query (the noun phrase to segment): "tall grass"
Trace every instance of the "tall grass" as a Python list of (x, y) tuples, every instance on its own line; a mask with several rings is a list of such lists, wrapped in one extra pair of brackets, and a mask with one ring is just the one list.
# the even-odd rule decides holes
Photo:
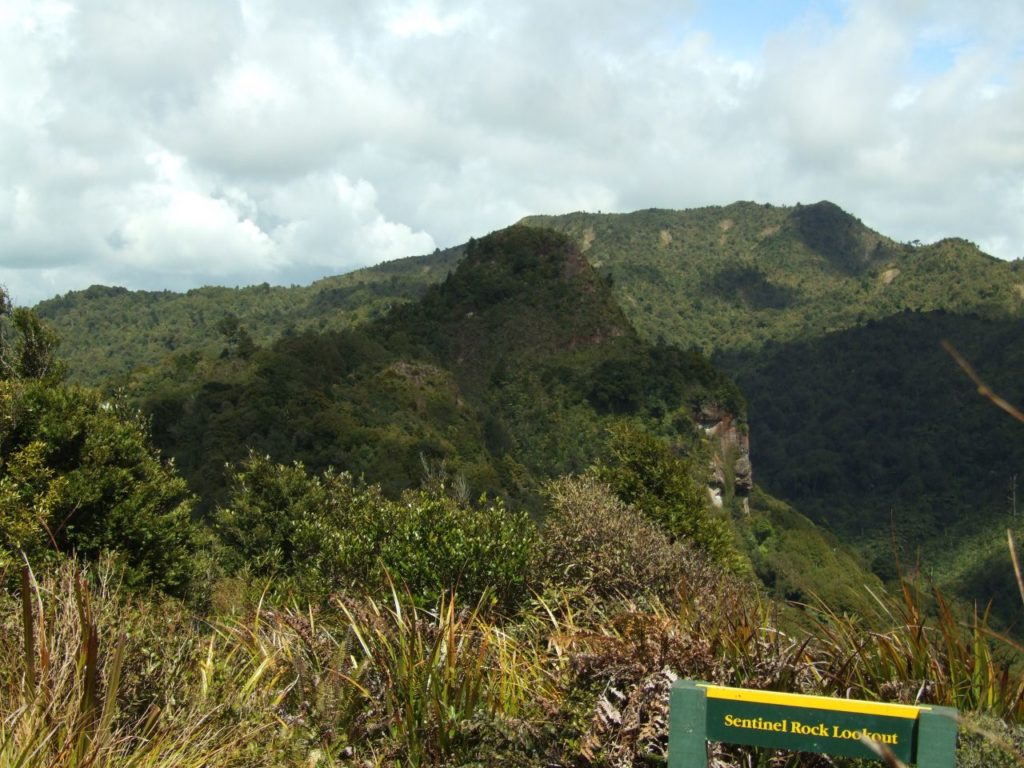
[[(509, 765), (644, 765), (664, 759), (667, 736), (667, 697), (673, 678), (687, 677), (734, 685), (897, 701), (946, 704), (1018, 724), (1024, 719), (1021, 679), (1008, 654), (1018, 651), (988, 627), (984, 611), (960, 620), (938, 592), (927, 596), (937, 609), (931, 615), (924, 609), (925, 595), (909, 583), (896, 599), (876, 594), (882, 630), (818, 606), (819, 624), (811, 634), (779, 629), (774, 605), (737, 581), (710, 573), (692, 577), (674, 599), (600, 598), (565, 589), (537, 596), (513, 617), (496, 612), (489, 597), (467, 605), (451, 594), (426, 609), (398, 584), (380, 595), (338, 594), (320, 606), (255, 604), (233, 616), (199, 618), (172, 602), (154, 603), (122, 593), (108, 568), (90, 572), (70, 563), (37, 582), (26, 567), (19, 593), (0, 597), (0, 768), (47, 766), (275, 766), (504, 764)], [(754, 756), (715, 746), (716, 765), (752, 765)], [(1012, 756), (1015, 730), (1000, 734)]]
[(454, 596), (443, 596), (434, 612), (420, 609), (411, 595), (392, 586), (390, 605), (374, 600), (335, 602), (348, 622), (348, 630), (356, 640), (359, 655), (353, 658), (353, 672), (343, 677), (365, 697), (367, 706), (376, 708), (391, 737), (403, 747), (405, 758), (412, 765), (433, 764), (454, 753), (459, 745), (462, 724), (482, 712), (494, 714), (517, 709), (526, 692), (512, 684), (515, 652), (507, 635), (482, 617), (488, 596), (472, 607), (459, 607)]
[(139, 715), (123, 695), (146, 674), (143, 649), (122, 624), (126, 606), (119, 604), (109, 570), (100, 572), (97, 583), (90, 587), (81, 569), (69, 564), (39, 584), (25, 565), (19, 594), (22, 643), (0, 645), (0, 768), (55, 766), (71, 768), (193, 766), (222, 764), (253, 735), (251, 730), (217, 720), (219, 706), (206, 708), (188, 699), (192, 692), (177, 670), (170, 670), (165, 680), (177, 688), (171, 702), (156, 703), (166, 692), (152, 692), (153, 700)]
[(934, 613), (925, 612), (922, 592), (915, 585), (904, 581), (899, 601), (876, 596), (880, 616), (874, 623), (888, 627), (883, 632), (867, 628), (862, 620), (836, 615), (825, 606), (818, 608), (825, 618), (817, 622), (816, 636), (825, 663), (818, 668), (823, 688), (857, 697), (879, 697), (911, 704), (939, 704), (965, 711), (984, 712), (1015, 723), (1024, 720), (1024, 684), (1011, 647), (999, 641), (989, 625), (989, 612), (975, 609), (965, 622), (958, 617), (941, 591), (933, 587), (931, 594)]

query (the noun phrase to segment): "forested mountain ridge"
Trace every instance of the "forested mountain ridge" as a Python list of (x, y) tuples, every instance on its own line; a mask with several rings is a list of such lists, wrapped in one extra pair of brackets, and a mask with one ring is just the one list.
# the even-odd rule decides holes
[(306, 286), (281, 287), (264, 284), (239, 288), (207, 286), (180, 293), (169, 291), (130, 291), (124, 288), (95, 285), (82, 291), (75, 291), (38, 303), (34, 311), (56, 329), (63, 340), (61, 355), (67, 361), (73, 380), (96, 386), (124, 377), (139, 366), (153, 366), (173, 354), (200, 355), (219, 354), (227, 338), (241, 326), (252, 342), (262, 345), (283, 336), (307, 330), (339, 330), (386, 314), (393, 305), (419, 298), (428, 285), (441, 281), (463, 256), (462, 246), (423, 256), (400, 259), (341, 275), (324, 278)]
[[(628, 318), (643, 336), (714, 352), (757, 348), (769, 341), (783, 342), (860, 325), (904, 310), (974, 312), (990, 316), (1019, 316), (1024, 305), (1024, 267), (994, 259), (969, 242), (954, 237), (931, 245), (899, 243), (869, 229), (859, 220), (828, 202), (790, 208), (740, 202), (729, 205), (679, 211), (653, 209), (626, 214), (574, 214), (526, 217), (522, 223), (552, 228), (574, 238), (589, 261), (612, 280), (613, 292)], [(299, 287), (198, 288), (185, 293), (138, 291), (96, 286), (41, 302), (34, 308), (65, 340), (61, 351), (76, 381), (97, 385), (125, 375), (137, 367), (154, 365), (170, 354), (218, 354), (235, 320), (258, 345), (303, 329), (335, 330), (386, 314), (390, 307), (419, 298), (429, 285), (442, 281), (464, 255), (463, 245), (425, 256), (396, 260)]]
[(653, 209), (626, 214), (573, 214), (527, 217), (523, 222), (564, 232), (578, 241), (591, 262), (614, 280), (616, 296), (643, 336), (699, 345), (706, 353), (758, 348), (769, 341), (782, 343), (855, 326), (908, 309), (921, 312), (939, 309), (961, 313), (973, 312), (991, 316), (1020, 316), (1024, 308), (1024, 267), (1020, 262), (1008, 263), (986, 255), (970, 242), (953, 237), (930, 245), (898, 243), (874, 231), (830, 202), (824, 202), (787, 208), (747, 202), (683, 211)]
[(528, 217), (527, 222), (564, 231), (585, 247), (588, 258), (614, 280), (617, 298), (642, 334), (700, 347), (737, 380), (749, 401), (751, 450), (760, 483), (868, 555), (879, 575), (894, 577), (898, 554), (907, 568), (922, 567), (951, 591), (983, 603), (998, 595), (995, 609), (1007, 621), (1014, 620), (1012, 572), (1003, 542), (1006, 527), (1021, 529), (1013, 501), (1018, 474), (1024, 474), (1021, 427), (982, 399), (939, 344), (948, 339), (973, 361), (991, 385), (1013, 402), (1022, 402), (1020, 341), (1024, 328), (1024, 263), (995, 260), (964, 239), (950, 238), (931, 245), (893, 242), (828, 202), (784, 209), (747, 203), (681, 212), (652, 210), (620, 215), (571, 214), (554, 217)]
[[(964, 594), (985, 597), (985, 573), (1003, 568), (978, 541), (1003, 530), (1012, 480), (1022, 468), (1012, 425), (988, 408), (937, 345), (939, 338), (952, 337), (1008, 397), (1020, 401), (1018, 364), (1004, 352), (1015, 349), (1024, 288), (1023, 265), (996, 260), (956, 237), (930, 245), (894, 242), (828, 202), (784, 208), (744, 202), (694, 210), (528, 217), (524, 222), (565, 232), (610, 284), (612, 295), (642, 338), (701, 349), (737, 378), (753, 404), (749, 428), (759, 482), (771, 492), (808, 511), (869, 553), (882, 573), (891, 566), (891, 531), (911, 561), (920, 546), (934, 553), (933, 568), (971, 586)], [(321, 369), (301, 362), (300, 350), (333, 358), (299, 329), (345, 328), (423, 295), (464, 257), (465, 247), (382, 265), (302, 288), (203, 289), (149, 306), (149, 295), (95, 288), (40, 304), (40, 311), (61, 332), (73, 376), (92, 382), (167, 358), (176, 372), (159, 386), (128, 382), (152, 412), (157, 433), (176, 428), (180, 396), (217, 368), (200, 397), (212, 401), (232, 366), (242, 372), (255, 345), (298, 362), (284, 379), (295, 392), (305, 391), (299, 375), (320, 376)], [(393, 381), (432, 381), (426, 401), (456, 403), (488, 376), (502, 382), (501, 354), (482, 357), (470, 331), (476, 323), (460, 328), (462, 351), (444, 352), (450, 331), (436, 332), (430, 365), (448, 378), (394, 369)], [(371, 457), (369, 448), (350, 449), (352, 466), (365, 470), (385, 460), (404, 467), (381, 472), (411, 481), (419, 469), (415, 450), (391, 447)], [(466, 465), (476, 488), (510, 488), (523, 470), (504, 459), (500, 469), (488, 460)], [(602, 378), (608, 402), (636, 390), (641, 367), (609, 362)], [(543, 304), (534, 299), (531, 310), (504, 324), (490, 339), (531, 339), (530, 321)], [(281, 443), (249, 404), (221, 406), (250, 413), (255, 445)], [(499, 419), (472, 427), (498, 444), (511, 439)], [(945, 545), (931, 534), (949, 532), (953, 523), (974, 533)], [(367, 383), (361, 413), (371, 413), (381, 388)], [(293, 435), (299, 446), (319, 441), (319, 424)], [(563, 450), (549, 444), (534, 457), (534, 469)], [(428, 447), (442, 435), (437, 430), (420, 435)], [(292, 336), (282, 346), (268, 346), (278, 333)], [(202, 471), (219, 472), (220, 453)], [(377, 348), (359, 336), (360, 354)], [(354, 336), (339, 335), (339, 345), (357, 344)], [(308, 457), (313, 466), (324, 466), (330, 457)], [(467, 354), (476, 364), (458, 365), (458, 356)], [(466, 305), (453, 319), (480, 310)], [(449, 291), (468, 280), (455, 274)], [(516, 439), (528, 444), (534, 437), (522, 431)], [(572, 409), (557, 416), (572, 423)]]
[(739, 567), (753, 570), (780, 595), (809, 601), (817, 593), (846, 610), (865, 610), (864, 584), (873, 580), (842, 545), (784, 505), (758, 493), (744, 515), (728, 467), (723, 473), (722, 510), (712, 509), (707, 488), (717, 447), (698, 427), (697, 416), (710, 407), (742, 419), (745, 406), (738, 388), (699, 352), (643, 341), (618, 307), (607, 284), (568, 238), (548, 230), (517, 226), (468, 243), (464, 261), (444, 282), (429, 288), (420, 300), (396, 308), (386, 317), (349, 330), (296, 334), (242, 356), (237, 351), (197, 365), (187, 358), (134, 379), (125, 393), (151, 415), (155, 440), (193, 486), (207, 509), (224, 497), (227, 470), (253, 451), (279, 461), (299, 460), (313, 473), (333, 467), (378, 484), (392, 497), (420, 483), (426, 471), (458, 483), (468, 498), (483, 493), (536, 512), (542, 506), (541, 489), (549, 479), (585, 471), (614, 452), (609, 436), (620, 435), (655, 464), (676, 467), (661, 480), (681, 493), (688, 511), (680, 523), (694, 540)]
[(607, 285), (565, 237), (547, 230), (513, 227), (468, 244), (466, 260), (442, 283), (428, 289), (421, 300), (394, 309), (387, 317), (348, 330), (291, 334), (266, 347), (230, 345), (217, 358), (201, 360), (182, 354), (130, 382), (126, 392), (152, 414), (155, 440), (175, 457), (183, 471), (219, 472), (222, 462), (240, 459), (247, 447), (276, 456), (300, 458), (316, 470), (332, 465), (362, 473), (395, 490), (413, 485), (421, 470), (420, 456), (454, 458), (474, 489), (509, 493), (524, 464), (532, 475), (545, 476), (582, 469), (593, 459), (605, 417), (650, 416), (673, 430), (672, 420), (681, 415), (690, 425), (692, 411), (705, 401), (720, 403), (742, 417), (743, 402), (738, 389), (700, 354), (642, 342), (615, 302)]

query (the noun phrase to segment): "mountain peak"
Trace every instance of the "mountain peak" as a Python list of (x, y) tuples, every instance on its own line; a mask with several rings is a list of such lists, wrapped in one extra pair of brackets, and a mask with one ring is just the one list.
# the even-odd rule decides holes
[(853, 276), (859, 274), (872, 265), (879, 246), (884, 240), (881, 236), (867, 227), (858, 219), (830, 201), (821, 201), (811, 205), (798, 205), (792, 212), (790, 218), (799, 237), (810, 249), (824, 257), (831, 267), (841, 273)]
[(612, 342), (621, 338), (636, 339), (636, 333), (615, 300), (608, 282), (589, 264), (572, 238), (551, 230), (522, 225), (515, 225), (467, 243), (465, 258), (443, 283), (428, 290), (420, 303), (402, 308), (386, 321), (393, 328), (420, 339), (460, 372), (460, 378), (472, 388), (484, 384), (494, 366), (509, 364), (520, 358), (537, 360)]
[(589, 264), (574, 241), (566, 235), (549, 229), (518, 224), (494, 232), (481, 239), (471, 239), (467, 246), (465, 259), (454, 272), (452, 283), (473, 282), (477, 299), (506, 299), (515, 294), (574, 284), (592, 293), (602, 281)]

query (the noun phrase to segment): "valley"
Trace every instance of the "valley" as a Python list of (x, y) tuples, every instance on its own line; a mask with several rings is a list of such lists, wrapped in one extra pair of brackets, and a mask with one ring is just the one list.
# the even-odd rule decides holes
[[(611, 289), (601, 308), (573, 304), (567, 290), (594, 291), (594, 286), (548, 286), (536, 275), (519, 287), (497, 284), (481, 270), (458, 270), (468, 246), (380, 265), (303, 287), (220, 289), (150, 295), (97, 287), (44, 302), (36, 309), (63, 337), (73, 379), (120, 387), (152, 417), (157, 441), (211, 501), (223, 486), (217, 466), (240, 459), (245, 445), (285, 460), (301, 457), (316, 469), (337, 465), (381, 482), (395, 492), (416, 482), (420, 453), (434, 456), (465, 476), (473, 491), (508, 495), (536, 506), (535, 478), (580, 469), (596, 457), (604, 418), (641, 412), (664, 430), (685, 383), (663, 384), (676, 375), (637, 361), (639, 341), (705, 354), (740, 385), (721, 400), (748, 431), (757, 484), (838, 535), (883, 579), (894, 579), (897, 558), (908, 568), (922, 567), (955, 595), (1000, 605), (1012, 591), (1006, 555), (991, 544), (1017, 523), (1007, 498), (1024, 458), (1014, 424), (980, 398), (938, 344), (947, 338), (977, 364), (994, 387), (1011, 401), (1022, 402), (1019, 351), (1024, 273), (1019, 263), (1000, 262), (955, 237), (932, 245), (897, 243), (829, 202), (786, 208), (747, 203), (695, 210), (529, 217), (521, 223), (565, 233)], [(418, 436), (381, 438), (372, 423), (402, 423), (388, 408), (371, 418), (377, 397), (414, 403), (435, 425), (407, 427)], [(316, 392), (341, 408), (327, 420), (297, 414)], [(252, 360), (241, 360), (229, 326), (262, 351)], [(552, 329), (571, 320), (580, 326), (557, 342)], [(597, 338), (612, 357), (598, 361), (587, 348)], [(200, 449), (179, 436), (201, 432), (208, 446)], [(360, 404), (348, 417), (340, 385)], [(466, 397), (489, 415), (467, 417)], [(539, 421), (560, 431), (555, 440), (536, 430)], [(385, 368), (374, 374), (361, 363), (364, 355)], [(532, 342), (519, 350), (507, 346), (515, 338)], [(557, 363), (544, 349), (570, 353)], [(303, 359), (319, 359), (314, 372)]]

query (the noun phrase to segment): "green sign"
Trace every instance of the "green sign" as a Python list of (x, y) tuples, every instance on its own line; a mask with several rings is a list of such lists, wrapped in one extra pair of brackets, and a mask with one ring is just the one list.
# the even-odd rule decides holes
[(954, 768), (956, 733), (956, 710), (944, 707), (922, 707), (725, 687), (691, 681), (677, 681), (673, 686), (670, 703), (669, 768), (707, 768), (706, 742), (710, 740), (737, 744), (874, 759), (878, 756), (863, 742), (864, 738), (885, 746), (902, 761), (934, 768)]

